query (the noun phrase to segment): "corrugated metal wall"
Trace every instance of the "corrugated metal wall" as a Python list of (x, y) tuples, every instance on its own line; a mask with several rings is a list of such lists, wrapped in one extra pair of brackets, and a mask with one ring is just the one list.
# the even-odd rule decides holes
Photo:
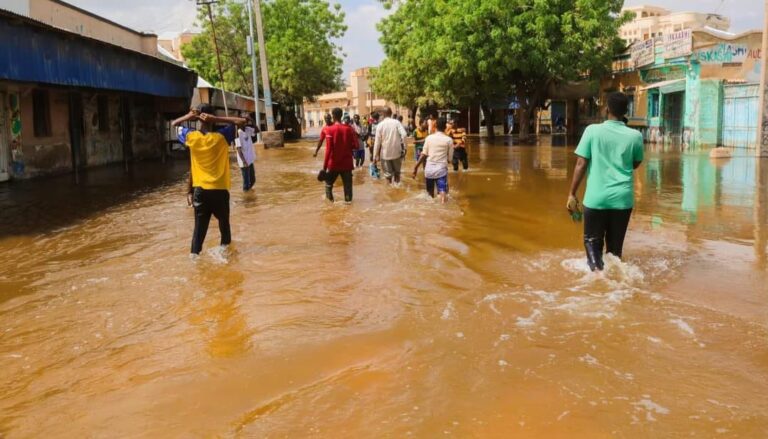
[(0, 14), (0, 79), (78, 87), (134, 92), (157, 96), (190, 98), (197, 79), (195, 73), (171, 63), (104, 43), (58, 31), (46, 26)]
[(756, 144), (758, 111), (758, 84), (746, 84), (742, 85), (724, 85), (724, 93), (722, 127), (722, 145), (727, 147), (754, 148)]

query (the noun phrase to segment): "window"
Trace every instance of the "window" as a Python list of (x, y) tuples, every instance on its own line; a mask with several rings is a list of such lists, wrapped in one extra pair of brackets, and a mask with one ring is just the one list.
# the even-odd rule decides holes
[(629, 94), (627, 95), (628, 99), (628, 107), (627, 118), (633, 118), (635, 114), (634, 107), (635, 107), (634, 102), (634, 95)]
[(51, 136), (51, 124), (50, 109), (49, 94), (47, 90), (34, 89), (32, 94), (33, 102), (33, 129), (35, 137), (47, 137)]
[(658, 92), (654, 92), (649, 95), (649, 109), (650, 117), (654, 118), (659, 117), (660, 103), (660, 96)]
[(107, 96), (101, 95), (97, 97), (98, 131), (105, 132), (109, 132), (109, 101)]

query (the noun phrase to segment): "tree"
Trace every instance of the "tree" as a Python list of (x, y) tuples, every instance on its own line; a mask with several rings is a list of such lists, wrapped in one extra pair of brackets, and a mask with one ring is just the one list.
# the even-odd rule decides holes
[[(383, 63), (393, 70), (400, 69), (408, 72), (389, 72), (387, 76), (410, 82), (405, 85), (408, 89), (420, 89), (423, 97), (459, 105), (480, 105), (486, 115), (491, 115), (491, 102), (516, 95), (522, 107), (521, 138), (528, 136), (528, 120), (535, 109), (544, 103), (549, 86), (560, 81), (570, 81), (601, 74), (608, 69), (612, 58), (620, 44), (618, 29), (627, 17), (620, 15), (622, 0), (400, 0), (395, 12), (380, 23), (381, 39), (388, 60)], [(492, 117), (486, 117), (490, 136), (494, 135)]]
[[(298, 126), (293, 108), (307, 98), (338, 89), (341, 85), (342, 55), (341, 48), (333, 42), (345, 34), (344, 14), (338, 4), (332, 7), (327, 0), (263, 0), (262, 11), (264, 18), (265, 43), (274, 102), (280, 103), (281, 119)], [(197, 21), (204, 31), (181, 49), (189, 66), (209, 81), (230, 91), (248, 95), (253, 94), (250, 58), (246, 50), (246, 37), (248, 33), (248, 18), (245, 4), (232, 0), (223, 0), (215, 6), (214, 23), (220, 49), (224, 74), (223, 81), (217, 70), (210, 23), (206, 11), (201, 11)]]
[(415, 115), (419, 105), (423, 103), (423, 91), (417, 78), (411, 77), (413, 71), (396, 65), (396, 61), (390, 59), (386, 59), (379, 68), (373, 68), (370, 72), (371, 88), (378, 95), (386, 99), (408, 108), (411, 115)]

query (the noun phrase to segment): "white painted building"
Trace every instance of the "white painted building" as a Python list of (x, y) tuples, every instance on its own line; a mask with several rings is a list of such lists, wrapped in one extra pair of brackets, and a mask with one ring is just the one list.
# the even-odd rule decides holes
[(686, 29), (695, 31), (707, 28), (725, 31), (730, 29), (730, 19), (719, 14), (695, 12), (674, 12), (661, 7), (643, 5), (624, 8), (623, 11), (630, 11), (635, 13), (635, 19), (620, 28), (620, 37), (630, 44), (636, 41), (640, 41), (662, 36), (666, 34)]

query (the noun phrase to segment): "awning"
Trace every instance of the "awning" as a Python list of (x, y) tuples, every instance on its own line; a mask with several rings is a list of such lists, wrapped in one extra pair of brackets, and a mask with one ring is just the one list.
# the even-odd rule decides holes
[(683, 91), (685, 91), (686, 79), (674, 79), (676, 80), (671, 80), (654, 83), (641, 88), (641, 90), (659, 89), (661, 93), (665, 94)]

